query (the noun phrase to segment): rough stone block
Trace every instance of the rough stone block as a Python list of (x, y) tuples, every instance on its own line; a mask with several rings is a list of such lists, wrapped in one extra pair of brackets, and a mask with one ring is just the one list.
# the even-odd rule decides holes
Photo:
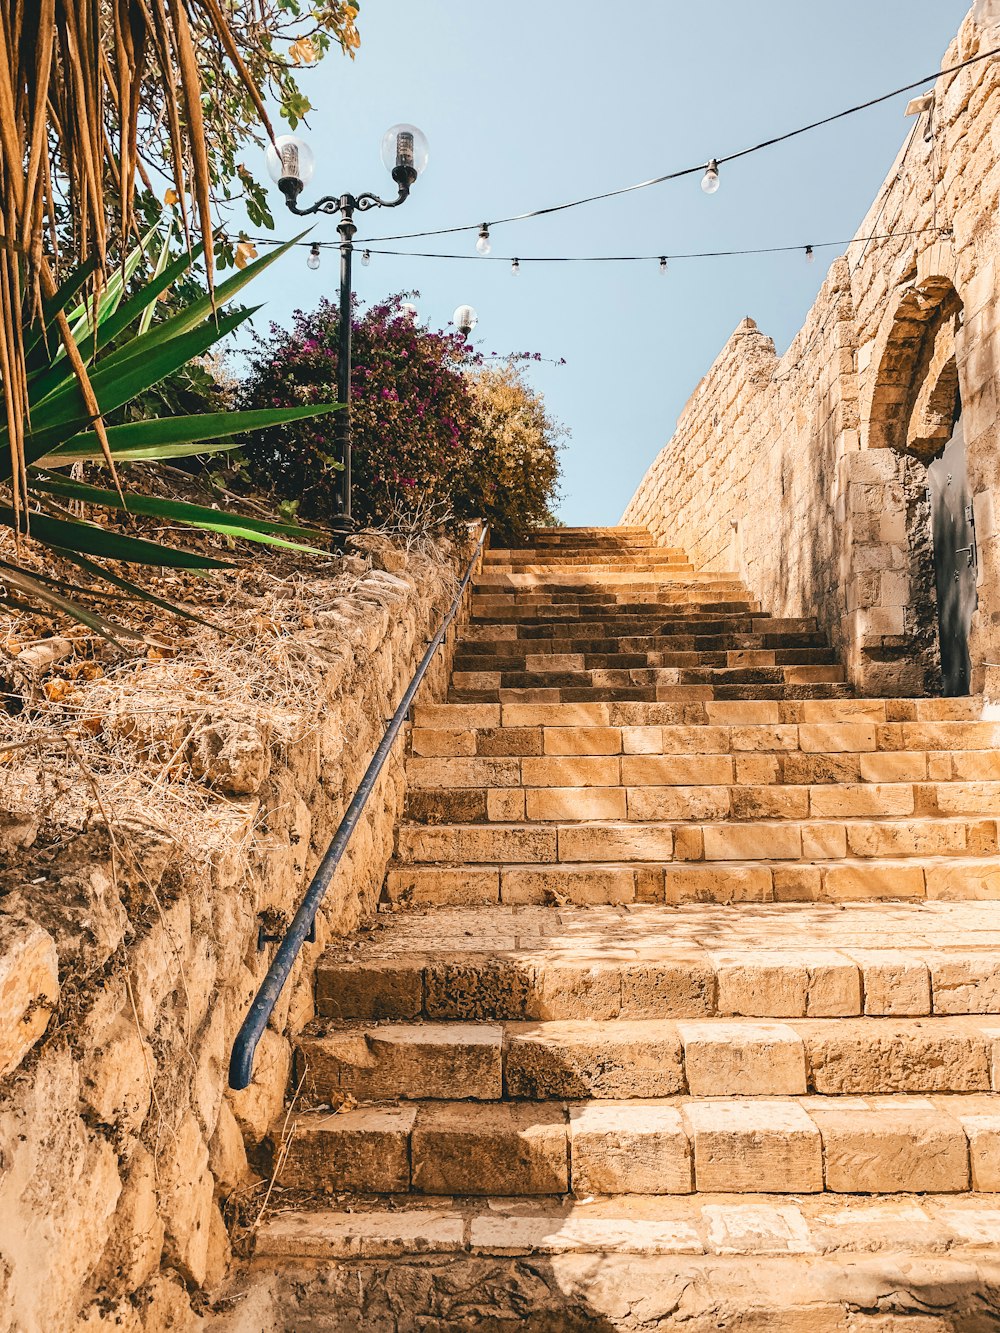
[(570, 1144), (572, 1167), (572, 1189), (575, 1194), (666, 1194), (689, 1193), (692, 1188), (691, 1148), (677, 1107), (634, 1102), (594, 1102), (570, 1107)]
[(826, 1189), (843, 1193), (895, 1193), (914, 1192), (947, 1193), (969, 1188), (969, 1160), (965, 1132), (956, 1120), (929, 1104), (900, 1098), (893, 1105), (873, 1103), (862, 1107), (839, 1107), (833, 1102), (820, 1109), (810, 1104), (809, 1113), (822, 1134)]
[(39, 926), (3, 918), (0, 922), (0, 1078), (15, 1069), (45, 1030), (59, 996), (58, 958), (54, 939)]
[(283, 1186), (308, 1190), (353, 1191), (391, 1194), (409, 1191), (410, 1185), (410, 1134), (416, 1120), (417, 1108), (404, 1106), (391, 1108), (362, 1108), (334, 1113), (321, 1112), (299, 1115), (289, 1124), (287, 1141), (284, 1118), (279, 1119), (271, 1133), (272, 1155), (275, 1164), (280, 1163), (280, 1181)]
[(696, 1188), (701, 1192), (808, 1193), (823, 1190), (823, 1164), (819, 1131), (799, 1104), (792, 1102), (755, 1099), (748, 1101), (691, 1102), (684, 1107), (684, 1116), (690, 1128), (693, 1145)]
[(674, 1024), (663, 1022), (615, 1022), (610, 1023), (556, 1022), (535, 1025), (513, 1024), (507, 1028), (504, 1058), (507, 1092), (510, 1097), (539, 1099), (640, 1098), (668, 1096), (684, 1090), (681, 1042)]
[(783, 1024), (715, 1022), (678, 1023), (678, 1031), (683, 1042), (685, 1071), (689, 1090), (693, 1096), (754, 1096), (784, 1094), (803, 1094), (806, 1090), (806, 1072), (803, 1044), (795, 1030)]
[(567, 1158), (565, 1110), (559, 1105), (498, 1103), (474, 1108), (460, 1104), (420, 1107), (412, 1137), (413, 1187), (427, 1194), (486, 1195), (533, 1195), (564, 1194), (569, 1188)]

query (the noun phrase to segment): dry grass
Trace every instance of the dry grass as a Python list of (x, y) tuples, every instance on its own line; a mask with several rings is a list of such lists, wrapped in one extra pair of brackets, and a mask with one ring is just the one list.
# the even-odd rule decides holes
[[(45, 836), (63, 839), (102, 824), (123, 842), (140, 833), (171, 841), (181, 856), (201, 865), (220, 856), (246, 855), (254, 838), (256, 809), (252, 791), (213, 781), (204, 764), (206, 736), (234, 735), (250, 746), (276, 753), (310, 735), (323, 704), (353, 665), (351, 593), (390, 543), (371, 535), (359, 541), (375, 548), (373, 555), (297, 560), (282, 556), (208, 578), (172, 575), (154, 582), (153, 592), (184, 602), (219, 628), (211, 628), (140, 608), (125, 608), (125, 626), (141, 636), (116, 649), (81, 626), (26, 611), (0, 613), (0, 682), (7, 708), (0, 708), (0, 818), (40, 819)], [(441, 546), (412, 532), (406, 562), (442, 566)], [(38, 668), (18, 665), (33, 658), (32, 648), (51, 644), (53, 634), (66, 640), (67, 656)]]

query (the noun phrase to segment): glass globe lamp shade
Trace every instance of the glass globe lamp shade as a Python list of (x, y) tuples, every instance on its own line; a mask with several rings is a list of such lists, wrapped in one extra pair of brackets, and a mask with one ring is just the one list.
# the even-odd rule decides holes
[(416, 306), (409, 302), (403, 302), (400, 307), (400, 312), (403, 317), (414, 323), (416, 322), (418, 311)]
[(383, 163), (395, 181), (411, 185), (426, 167), (428, 159), (428, 146), (426, 138), (418, 128), (409, 124), (399, 124), (391, 127), (382, 138), (381, 155)]
[(712, 159), (709, 163), (701, 182), (701, 187), (704, 193), (711, 195), (718, 191), (720, 184), (720, 179), (718, 165), (716, 160)]
[(478, 324), (478, 315), (474, 308), (468, 305), (461, 305), (455, 311), (453, 317), (453, 323), (456, 328), (466, 338)]
[(268, 144), (265, 153), (266, 166), (271, 179), (277, 183), (284, 179), (298, 180), (303, 187), (312, 179), (315, 168), (315, 158), (312, 150), (305, 141), (293, 135), (284, 135), (277, 138), (274, 144)]

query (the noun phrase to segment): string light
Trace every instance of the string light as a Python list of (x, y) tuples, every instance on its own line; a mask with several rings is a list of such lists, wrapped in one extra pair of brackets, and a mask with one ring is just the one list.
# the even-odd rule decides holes
[(307, 267), (313, 271), (320, 269), (321, 259), (319, 244), (313, 243), (307, 258)]
[(662, 275), (666, 275), (668, 271), (668, 259), (664, 256), (659, 256), (659, 273)]
[[(667, 261), (701, 260), (792, 253), (802, 254), (805, 250), (834, 249), (844, 250), (854, 246), (931, 234), (946, 238), (952, 234), (949, 226), (932, 224), (925, 227), (858, 236), (804, 245), (803, 243), (773, 246), (696, 252), (675, 252)], [(549, 255), (518, 257), (517, 264), (610, 263), (647, 263), (667, 258), (656, 254), (617, 254), (613, 255)], [(448, 252), (418, 252), (379, 248), (375, 250), (365, 250), (364, 254), (394, 257), (462, 261), (475, 261), (477, 257), (468, 253)], [(277, 238), (260, 236), (246, 238), (255, 245), (278, 246), (286, 243)], [(326, 242), (312, 243), (302, 241), (291, 243), (318, 249), (340, 249), (340, 242)], [(511, 263), (504, 256), (490, 255), (489, 262)]]
[(815, 253), (813, 245), (807, 245), (805, 248), (805, 257), (807, 262), (811, 264), (815, 262)]
[(483, 223), (480, 229), (478, 238), (476, 242), (476, 251), (482, 256), (486, 256), (490, 254), (492, 248), (487, 224)]
[(362, 265), (369, 266), (371, 261), (371, 251), (368, 249), (364, 249), (361, 258)]
[(519, 259), (515, 257), (512, 261), (511, 266), (511, 271), (512, 275), (517, 276), (520, 272), (520, 264)]
[[(952, 66), (937, 70), (892, 91), (714, 160), (716, 167), (750, 156), (889, 101), (906, 93), (1000, 55), (1000, 46), (977, 54)], [(621, 188), (494, 220), (492, 226), (532, 219), (624, 195), (696, 174), (705, 170), (701, 165), (694, 165)], [(478, 230), (481, 224), (466, 224), (411, 233), (365, 238), (368, 244), (454, 234), (461, 232)]]
[(704, 193), (708, 195), (712, 195), (718, 191), (720, 183), (719, 168), (717, 159), (712, 158), (709, 162), (707, 166), (701, 182), (701, 187)]

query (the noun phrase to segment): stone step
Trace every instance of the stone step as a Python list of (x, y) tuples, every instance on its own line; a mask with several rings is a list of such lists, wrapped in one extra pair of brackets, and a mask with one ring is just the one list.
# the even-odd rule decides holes
[(930, 904), (851, 904), (834, 913), (813, 905), (749, 905), (738, 914), (707, 903), (677, 909), (641, 904), (629, 909), (513, 906), (443, 908), (394, 916), (390, 928), (330, 944), (318, 966), (315, 1007), (322, 1017), (346, 1020), (436, 1020), (471, 1021), (736, 1017), (775, 1018), (1000, 1014), (1000, 905), (937, 902)]
[(762, 1020), (708, 1018), (684, 1020), (555, 1020), (495, 1023), (411, 1022), (368, 1024), (316, 1019), (298, 1039), (295, 1081), (303, 1081), (304, 1097), (319, 1102), (407, 1100), (482, 1101), (627, 1100), (689, 1095), (696, 1097), (875, 1096), (994, 1092), (1000, 1077), (1000, 1026), (989, 1017), (865, 1018)]
[(789, 665), (834, 665), (836, 660), (833, 650), (824, 647), (792, 646), (781, 648), (747, 647), (714, 650), (656, 650), (627, 652), (623, 649), (611, 652), (556, 650), (559, 645), (553, 645), (537, 654), (532, 647), (521, 646), (517, 651), (483, 653), (472, 648), (460, 649), (455, 656), (453, 668), (456, 673), (478, 672), (521, 673), (633, 671), (666, 668), (771, 668)]
[[(679, 706), (664, 703), (642, 704), (609, 703), (524, 705), (495, 703), (469, 706), (452, 704), (415, 705), (413, 726), (420, 728), (468, 729), (510, 727), (582, 728), (601, 727), (766, 727), (789, 724), (829, 724), (861, 722), (884, 724), (963, 722), (976, 724), (971, 727), (904, 729), (903, 724), (875, 732), (878, 749), (984, 749), (1000, 743), (1000, 725), (980, 720), (982, 704), (980, 699), (847, 699), (834, 700), (758, 701), (705, 701)], [(681, 738), (676, 732), (666, 740), (675, 745)]]
[[(910, 878), (906, 858), (940, 859), (947, 869), (955, 857), (991, 858), (997, 853), (998, 827), (995, 818), (923, 818), (918, 821), (906, 817), (886, 819), (766, 820), (743, 822), (732, 820), (622, 822), (616, 818), (535, 823), (515, 821), (400, 824), (396, 843), (397, 859), (403, 865), (431, 863), (469, 870), (475, 864), (534, 866), (546, 874), (552, 865), (609, 862), (667, 867), (679, 871), (717, 870), (725, 863), (778, 862), (783, 873), (804, 875), (810, 868), (852, 860), (859, 875), (876, 871), (875, 861), (899, 862), (902, 882)], [(501, 815), (502, 793), (486, 803), (496, 816)]]
[(541, 658), (530, 670), (505, 669), (494, 671), (477, 671), (453, 670), (451, 680), (454, 691), (545, 688), (575, 688), (614, 689), (632, 686), (725, 685), (772, 685), (843, 682), (845, 673), (840, 665), (822, 664), (693, 666), (689, 667), (648, 666), (634, 668), (597, 668), (561, 669), (550, 660)]
[[(787, 820), (792, 821), (939, 817), (985, 815), (1000, 810), (1000, 783), (993, 781), (965, 782), (958, 780), (919, 783), (811, 781), (805, 772), (799, 782), (734, 783), (731, 756), (701, 756), (703, 781), (697, 785), (657, 785), (622, 782), (618, 756), (574, 757), (409, 759), (405, 818), (424, 823), (603, 821), (701, 823), (731, 819), (739, 822)], [(637, 771), (627, 766), (625, 774), (634, 778)], [(679, 772), (673, 760), (666, 771)]]
[(1000, 863), (995, 857), (995, 828), (984, 838), (994, 849), (988, 856), (963, 856), (961, 851), (936, 857), (919, 854), (866, 859), (854, 856), (802, 863), (791, 860), (750, 859), (649, 865), (602, 863), (440, 864), (434, 853), (463, 844), (486, 855), (507, 849), (513, 853), (529, 850), (533, 842), (521, 829), (500, 827), (501, 838), (488, 842), (473, 835), (455, 838), (453, 825), (442, 838), (424, 839), (418, 835), (438, 833), (433, 826), (403, 825), (399, 835), (400, 857), (420, 857), (435, 864), (396, 863), (387, 873), (385, 894), (388, 904), (431, 906), (466, 901), (476, 904), (567, 904), (587, 905), (645, 903), (838, 903), (868, 901), (990, 901), (1000, 898)]
[(474, 593), (469, 604), (473, 620), (498, 616), (507, 622), (593, 618), (605, 611), (623, 618), (650, 615), (658, 611), (677, 618), (697, 609), (709, 616), (732, 615), (755, 616), (761, 611), (759, 603), (715, 587), (690, 587), (661, 585), (647, 591), (626, 590), (619, 593), (563, 594), (556, 592), (546, 595), (531, 593)]
[(671, 1098), (638, 1101), (496, 1102), (438, 1101), (301, 1113), (274, 1126), (269, 1143), (271, 1166), (283, 1188), (390, 1195), (504, 1196), (683, 1195), (709, 1192), (794, 1194), (991, 1193), (1000, 1189), (1000, 1096), (925, 1097)]
[(784, 651), (791, 648), (828, 650), (822, 635), (816, 632), (771, 634), (733, 633), (697, 635), (689, 633), (635, 635), (616, 638), (581, 638), (577, 639), (488, 637), (489, 630), (480, 626), (474, 634), (464, 636), (456, 651), (456, 657), (482, 656), (507, 659), (541, 655), (598, 654), (611, 658), (662, 652), (705, 653), (752, 652), (765, 650)]
[[(448, 693), (448, 703), (596, 703), (672, 703), (716, 700), (758, 702), (834, 699), (850, 699), (853, 693), (850, 686), (844, 682), (773, 684), (678, 684), (611, 686), (574, 686), (504, 687), (489, 689), (451, 688)], [(803, 673), (820, 669), (814, 668), (788, 668)]]
[(737, 577), (696, 571), (689, 565), (660, 565), (650, 569), (634, 567), (599, 570), (595, 568), (578, 569), (573, 567), (514, 570), (488, 568), (476, 576), (473, 585), (474, 594), (491, 595), (499, 591), (517, 593), (528, 592), (536, 594), (616, 591), (656, 591), (662, 589), (703, 586), (737, 595), (745, 593), (745, 587)]
[[(841, 777), (852, 781), (977, 782), (1000, 779), (1000, 754), (989, 738), (996, 728), (994, 723), (951, 724), (980, 730), (955, 733), (965, 738), (966, 746), (948, 746), (939, 730), (950, 724), (929, 724), (909, 728), (911, 738), (929, 740), (933, 746), (898, 747), (899, 732), (892, 724), (777, 724), (770, 726), (727, 727), (710, 725), (654, 727), (413, 727), (409, 736), (411, 761), (447, 758), (490, 761), (505, 758), (610, 758), (618, 762), (620, 777), (630, 783), (640, 773), (652, 785), (679, 785), (696, 777), (704, 783), (708, 769), (724, 770), (718, 759), (729, 759), (731, 779), (753, 783), (809, 781), (822, 782)], [(419, 768), (414, 767), (413, 779), (419, 779)], [(704, 758), (706, 767), (695, 768)]]

